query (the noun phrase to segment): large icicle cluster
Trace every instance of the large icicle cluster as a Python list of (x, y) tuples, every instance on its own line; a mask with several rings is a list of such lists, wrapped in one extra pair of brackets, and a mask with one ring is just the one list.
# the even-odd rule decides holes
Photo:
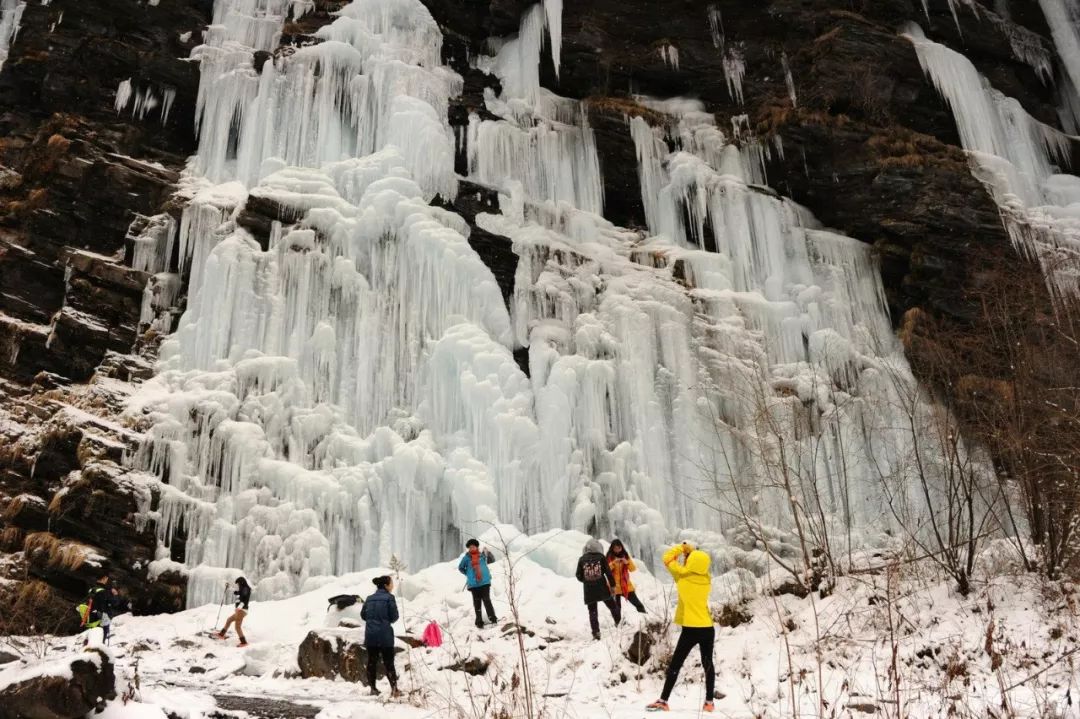
[[(1052, 291), (1060, 296), (1075, 296), (1080, 290), (1080, 208), (1080, 178), (1061, 172), (1071, 161), (1073, 138), (1031, 117), (1017, 101), (995, 90), (964, 55), (928, 39), (918, 26), (910, 25), (904, 35), (913, 43), (924, 70), (952, 109), (963, 146), (969, 153), (976, 176), (990, 188), (1002, 212), (1003, 219), (1017, 248), (1040, 262)], [(1067, 67), (1072, 60), (1064, 56)]]
[[(514, 459), (498, 463), (501, 435), (488, 436), (489, 424), (517, 415), (528, 439), (529, 394), (514, 395), (515, 382), (506, 377), (507, 406), (469, 424), (461, 415), (461, 395), (484, 397), (490, 372), (504, 371), (512, 340), (510, 319), (493, 276), (465, 240), (469, 227), (457, 216), (426, 204), (433, 196), (454, 197), (453, 142), (446, 120), (448, 99), (460, 89), (460, 77), (439, 65), (441, 34), (418, 0), (357, 0), (320, 32), (324, 42), (269, 61), (256, 73), (254, 54), (275, 47), (286, 15), (304, 9), (302, 2), (218, 0), (206, 44), (195, 51), (203, 74), (199, 95), (200, 149), (187, 182), (188, 203), (178, 228), (167, 218), (148, 218), (133, 229), (134, 262), (149, 271), (190, 273), (188, 306), (176, 334), (162, 346), (163, 370), (132, 407), (154, 423), (135, 461), (162, 478), (159, 530), (164, 549), (183, 541), (184, 562), (192, 567), (189, 602), (208, 602), (224, 567), (258, 578), (263, 596), (293, 593), (310, 581), (387, 561), (394, 553), (415, 567), (443, 558), (478, 521), (496, 521), (499, 501), (488, 467), (509, 471)], [(288, 209), (303, 222), (275, 226), (266, 247), (235, 222), (240, 209), (253, 200)], [(164, 290), (149, 288), (144, 314), (150, 316)], [(487, 445), (452, 437), (471, 428)], [(422, 425), (421, 414), (447, 438), (443, 441)], [(180, 267), (165, 267), (177, 242)]]
[[(203, 72), (198, 101), (200, 146), (182, 190), (187, 205), (178, 224), (166, 215), (138, 219), (129, 235), (134, 265), (155, 275), (144, 301), (144, 323), (160, 327), (185, 274), (189, 301), (176, 333), (163, 344), (161, 372), (134, 400), (130, 411), (150, 426), (134, 463), (158, 479), (159, 571), (180, 555), (190, 570), (189, 603), (213, 602), (220, 579), (243, 571), (267, 598), (317, 586), (329, 576), (399, 559), (415, 568), (445, 559), (488, 523), (508, 523), (531, 534), (562, 528), (620, 536), (648, 561), (657, 546), (682, 529), (768, 535), (781, 545), (795, 511), (820, 517), (819, 531), (852, 543), (876, 542), (901, 510), (926, 506), (909, 492), (910, 426), (925, 419), (921, 399), (891, 332), (877, 270), (865, 245), (823, 229), (804, 209), (764, 188), (764, 149), (746, 134), (746, 117), (733, 118), (730, 138), (694, 100), (642, 101), (670, 119), (662, 128), (631, 120), (650, 235), (617, 228), (602, 217), (603, 193), (595, 142), (581, 105), (540, 88), (538, 70), (546, 34), (558, 68), (562, 2), (548, 0), (525, 11), (519, 34), (476, 63), (501, 76), (504, 94), (484, 98), (495, 119), (471, 118), (465, 138), (470, 178), (499, 190), (499, 211), (477, 216), (480, 228), (509, 240), (519, 260), (509, 309), (491, 272), (467, 241), (470, 229), (461, 217), (428, 203), (455, 197), (454, 144), (446, 113), (462, 79), (440, 64), (441, 34), (420, 0), (355, 0), (319, 33), (322, 42), (255, 64), (256, 52), (275, 49), (286, 18), (309, 7), (289, 0), (218, 0), (206, 43), (194, 52)], [(251, 205), (277, 214), (268, 236), (254, 236), (241, 216)], [(718, 9), (709, 16), (722, 43)]]

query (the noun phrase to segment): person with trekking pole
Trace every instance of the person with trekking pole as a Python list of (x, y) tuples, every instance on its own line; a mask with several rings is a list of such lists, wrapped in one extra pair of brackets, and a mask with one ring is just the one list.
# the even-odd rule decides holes
[(216, 635), (219, 639), (225, 639), (231, 625), (235, 624), (239, 640), (238, 647), (244, 647), (248, 646), (242, 627), (244, 619), (248, 613), (251, 593), (251, 587), (245, 578), (241, 576), (235, 579), (236, 589), (233, 593), (234, 597), (234, 611), (227, 619), (225, 625)]

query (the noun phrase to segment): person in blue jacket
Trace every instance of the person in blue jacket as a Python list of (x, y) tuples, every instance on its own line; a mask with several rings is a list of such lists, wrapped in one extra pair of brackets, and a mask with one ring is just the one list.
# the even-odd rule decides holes
[(478, 628), (483, 628), (484, 624), (481, 614), (481, 605), (485, 608), (489, 622), (493, 624), (498, 621), (490, 598), (491, 582), (491, 576), (488, 564), (495, 561), (493, 554), (488, 550), (481, 551), (479, 540), (472, 538), (466, 542), (466, 552), (459, 562), (458, 569), (466, 578), (466, 586), (472, 594), (475, 614), (475, 623)]
[(391, 576), (380, 576), (372, 580), (377, 590), (366, 599), (361, 610), (361, 617), (365, 622), (365, 632), (364, 645), (367, 651), (367, 668), (368, 684), (372, 695), (379, 695), (376, 685), (377, 661), (382, 657), (386, 675), (390, 683), (393, 697), (401, 696), (397, 686), (397, 675), (394, 662), (395, 652), (395, 637), (391, 625), (399, 619), (399, 615), (395, 597), (392, 593), (393, 583)]

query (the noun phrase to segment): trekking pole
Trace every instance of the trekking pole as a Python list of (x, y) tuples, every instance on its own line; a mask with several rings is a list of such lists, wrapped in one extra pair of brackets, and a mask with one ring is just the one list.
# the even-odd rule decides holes
[(227, 597), (229, 584), (227, 582), (224, 587), (221, 601), (219, 605), (219, 609), (217, 615), (215, 619), (214, 625), (211, 629), (211, 631), (216, 630), (219, 624), (220, 620), (220, 615)]

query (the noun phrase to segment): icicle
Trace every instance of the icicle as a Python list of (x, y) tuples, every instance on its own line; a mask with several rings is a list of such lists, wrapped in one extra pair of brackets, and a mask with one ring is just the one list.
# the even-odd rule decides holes
[(720, 49), (724, 48), (724, 32), (721, 11), (717, 5), (713, 4), (708, 6), (707, 11), (707, 15), (711, 38), (715, 48)]
[(782, 52), (781, 57), (782, 68), (784, 73), (785, 83), (788, 91), (789, 97), (792, 103), (792, 107), (797, 107), (797, 97), (796, 90), (791, 70), (787, 59), (786, 52)]
[(1064, 98), (1060, 111), (1063, 116), (1070, 119), (1064, 125), (1073, 132), (1080, 128), (1080, 0), (1039, 0), (1057, 50), (1069, 87), (1061, 91)]
[(569, 203), (583, 210), (600, 214), (603, 207), (603, 188), (595, 139), (582, 114), (579, 127), (567, 127), (544, 121), (526, 130), (504, 121), (483, 121), (474, 115), (470, 118), (468, 141), (469, 174), (481, 181), (506, 188), (511, 183), (520, 183), (526, 195), (534, 199)]
[(726, 49), (722, 63), (729, 94), (732, 100), (742, 105), (744, 101), (743, 90), (743, 81), (745, 74), (745, 65), (743, 51), (739, 46), (732, 45)]
[(0, 68), (2, 68), (8, 57), (11, 45), (17, 37), (23, 13), (26, 7), (26, 0), (0, 0)]
[(664, 44), (659, 49), (659, 53), (665, 65), (677, 71), (679, 68), (679, 55), (678, 48), (669, 44)]

